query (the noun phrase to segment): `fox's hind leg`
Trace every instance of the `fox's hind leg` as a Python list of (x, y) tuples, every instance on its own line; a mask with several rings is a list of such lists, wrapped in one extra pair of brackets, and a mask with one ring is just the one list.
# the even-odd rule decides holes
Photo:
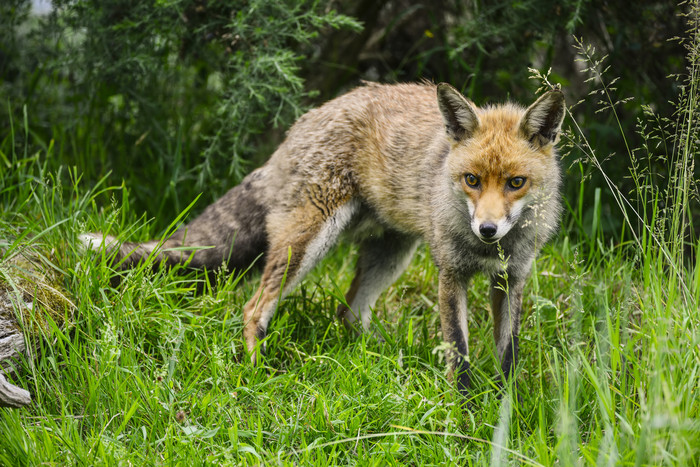
[(357, 209), (357, 202), (349, 201), (337, 208), (332, 214), (328, 215), (319, 210), (302, 207), (280, 214), (271, 214), (267, 221), (272, 225), (268, 229), (270, 242), (259, 288), (244, 307), (244, 337), (251, 359), (255, 364), (257, 344), (266, 336), (267, 328), (278, 304), (328, 252), (335, 244), (339, 235), (347, 226)]
[(385, 231), (381, 237), (372, 237), (362, 241), (357, 262), (355, 276), (346, 295), (346, 302), (349, 307), (342, 304), (338, 307), (337, 315), (349, 329), (356, 329), (355, 324), (357, 320), (361, 320), (362, 327), (365, 331), (369, 331), (372, 315), (372, 309), (380, 294), (402, 274), (410, 262), (418, 243), (416, 238), (392, 231)]

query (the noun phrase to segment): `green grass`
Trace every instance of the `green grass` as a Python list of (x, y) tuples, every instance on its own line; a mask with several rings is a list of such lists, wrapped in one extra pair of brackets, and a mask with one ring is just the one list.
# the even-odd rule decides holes
[[(445, 374), (437, 308), (437, 274), (428, 251), (421, 249), (406, 274), (378, 300), (375, 327), (384, 340), (349, 334), (334, 318), (335, 310), (351, 279), (355, 249), (341, 244), (280, 307), (269, 329), (268, 356), (255, 368), (248, 363), (243, 349), (241, 309), (259, 280), (253, 272), (241, 277), (222, 271), (210, 283), (202, 276), (144, 266), (115, 275), (105, 254), (81, 254), (75, 238), (86, 230), (117, 233), (136, 241), (158, 234), (156, 227), (130, 209), (128, 181), (120, 188), (82, 181), (79, 169), (56, 169), (52, 143), (37, 150), (15, 143), (15, 128), (0, 145), (0, 280), (8, 284), (25, 271), (13, 259), (25, 255), (56, 271), (60, 289), (75, 306), (48, 313), (39, 301), (26, 316), (26, 333), (42, 330), (32, 358), (18, 363), (10, 381), (33, 392), (33, 405), (22, 409), (0, 409), (0, 465), (298, 464), (425, 465), (700, 465), (700, 267), (685, 255), (681, 233), (695, 183), (686, 169), (697, 145), (697, 89), (691, 88), (680, 140), (668, 169), (673, 176), (666, 190), (639, 190), (645, 204), (656, 207), (637, 216), (620, 193), (609, 186), (624, 212), (613, 214), (627, 219), (616, 243), (602, 234), (600, 188), (581, 185), (580, 199), (570, 203), (561, 233), (540, 255), (526, 290), (517, 385), (509, 384), (501, 395), (496, 389), (497, 368), (486, 278), (476, 277), (470, 289), (470, 357), (475, 376), (468, 408)], [(575, 133), (568, 138), (600, 172), (605, 169)], [(583, 216), (584, 199), (594, 199), (592, 219)], [(638, 187), (647, 186), (652, 174), (637, 174)], [(678, 201), (659, 207), (670, 194)], [(643, 226), (632, 236), (630, 228), (638, 222)], [(73, 325), (62, 330), (64, 319)]]
[[(153, 232), (129, 210), (125, 190), (58, 182), (80, 177), (51, 174), (45, 167), (50, 153), (14, 159), (2, 185), (3, 277), (14, 275), (9, 256), (33, 251), (62, 272), (62, 286), (76, 307), (65, 312), (73, 327), (64, 331), (53, 325), (31, 360), (21, 362), (11, 381), (31, 391), (35, 402), (20, 410), (0, 409), (0, 465), (83, 464), (257, 463), (419, 465), (454, 463), (468, 465), (537, 464), (696, 464), (700, 455), (699, 390), (700, 386), (700, 316), (697, 312), (698, 270), (693, 269), (687, 298), (672, 280), (663, 255), (652, 248), (641, 253), (632, 245), (610, 246), (599, 237), (596, 251), (587, 249), (590, 238), (576, 240), (565, 231), (542, 252), (527, 290), (517, 389), (510, 385), (501, 399), (495, 389), (496, 368), (486, 280), (478, 276), (470, 290), (470, 353), (476, 376), (468, 411), (447, 377), (440, 350), (439, 320), (436, 305), (436, 271), (426, 250), (420, 250), (408, 272), (379, 300), (376, 326), (384, 341), (350, 335), (334, 318), (334, 311), (352, 276), (354, 247), (342, 244), (282, 305), (269, 331), (268, 356), (258, 369), (247, 363), (243, 350), (241, 308), (256, 286), (257, 277), (250, 272), (241, 281), (223, 271), (200, 295), (194, 292), (199, 276), (143, 267), (120, 274), (120, 283), (111, 285), (112, 272), (104, 255), (82, 255), (76, 248), (76, 235), (86, 230), (125, 232), (132, 238), (146, 238)], [(99, 206), (93, 201), (106, 195), (123, 201)]]

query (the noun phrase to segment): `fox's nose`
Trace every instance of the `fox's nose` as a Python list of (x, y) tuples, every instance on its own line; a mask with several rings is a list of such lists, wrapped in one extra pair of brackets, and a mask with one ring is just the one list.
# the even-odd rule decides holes
[(493, 223), (487, 222), (483, 222), (479, 227), (479, 231), (481, 235), (485, 238), (490, 238), (494, 236), (496, 234), (497, 230), (497, 225)]

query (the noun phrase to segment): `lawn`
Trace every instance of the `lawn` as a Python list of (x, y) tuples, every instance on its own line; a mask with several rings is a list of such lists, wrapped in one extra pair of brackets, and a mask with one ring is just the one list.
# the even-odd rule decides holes
[(628, 233), (615, 243), (599, 233), (600, 216), (587, 220), (570, 206), (557, 239), (545, 247), (534, 267), (526, 291), (517, 382), (499, 390), (486, 278), (476, 277), (469, 292), (470, 357), (475, 375), (470, 399), (462, 399), (447, 377), (436, 306), (437, 273), (426, 247), (420, 249), (407, 273), (377, 301), (375, 336), (354, 336), (335, 320), (335, 310), (350, 282), (356, 248), (344, 242), (281, 304), (268, 334), (268, 356), (254, 368), (243, 353), (241, 308), (260, 279), (254, 271), (220, 271), (208, 276), (176, 269), (154, 268), (152, 262), (125, 272), (114, 272), (105, 253), (82, 253), (75, 238), (86, 231), (118, 232), (122, 237), (141, 241), (157, 234), (152, 223), (130, 210), (128, 185), (84, 184), (77, 169), (49, 170), (53, 146), (31, 155), (8, 149), (1, 189), (3, 215), (0, 221), (0, 272), (6, 285), (27, 273), (20, 257), (57, 272), (54, 287), (71, 301), (49, 312), (50, 304), (37, 300), (24, 317), (26, 334), (43, 335), (31, 357), (20, 362), (10, 381), (31, 391), (34, 403), (23, 409), (0, 409), (0, 465), (135, 464), (281, 464), (460, 465), (697, 464), (700, 454), (700, 316), (697, 306), (700, 270), (682, 258), (682, 244), (657, 228), (668, 223), (650, 219), (638, 238)]

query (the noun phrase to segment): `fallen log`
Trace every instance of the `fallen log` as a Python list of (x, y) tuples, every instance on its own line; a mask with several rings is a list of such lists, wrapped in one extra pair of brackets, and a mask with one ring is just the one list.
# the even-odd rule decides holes
[[(8, 382), (5, 375), (14, 371), (14, 363), (35, 353), (31, 351), (50, 328), (47, 324), (49, 319), (61, 327), (67, 325), (64, 319), (75, 307), (61, 290), (55, 269), (43, 256), (29, 253), (26, 250), (0, 260), (0, 407), (22, 407), (31, 403), (31, 396), (29, 392)], [(0, 249), (0, 259), (3, 253)]]

